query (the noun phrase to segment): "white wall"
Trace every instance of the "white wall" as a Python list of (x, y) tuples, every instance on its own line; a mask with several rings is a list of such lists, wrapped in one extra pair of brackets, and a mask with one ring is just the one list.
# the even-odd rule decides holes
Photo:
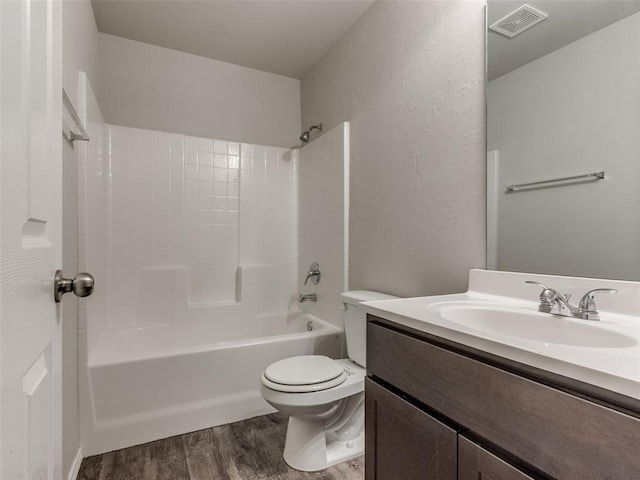
[(299, 80), (247, 68), (105, 34), (99, 34), (100, 80), (99, 84), (100, 100), (106, 122), (111, 124), (211, 138), (222, 138), (232, 141), (285, 147), (295, 145), (300, 134), (300, 107)]
[(90, 0), (65, 0), (62, 2), (63, 8), (63, 86), (72, 102), (77, 105), (78, 77), (80, 71), (85, 72), (91, 82), (95, 87), (96, 94), (99, 98), (97, 81), (99, 65), (98, 54), (98, 33)]
[[(65, 0), (62, 4), (63, 38), (63, 86), (77, 110), (78, 104), (78, 77), (80, 71), (85, 71), (92, 80), (97, 77), (97, 43), (98, 33), (90, 0)], [(63, 460), (62, 467), (65, 477), (72, 467), (80, 441), (79, 427), (78, 376), (78, 332), (79, 320), (77, 299), (73, 296), (66, 296), (62, 306), (62, 382), (63, 398), (62, 409), (63, 431), (62, 448)], [(63, 269), (67, 277), (78, 273), (78, 233), (77, 158), (76, 149), (63, 141)]]
[[(635, 14), (501, 77), (489, 83), (489, 150), (499, 150), (500, 163), (498, 233), (498, 269), (505, 270), (638, 280), (640, 269), (640, 190), (637, 186), (640, 182), (640, 118), (638, 111), (640, 72), (640, 14)], [(606, 178), (598, 182), (506, 194), (503, 188), (509, 184), (595, 172), (605, 170)]]
[(456, 292), (466, 290), (469, 268), (485, 265), (484, 32), (484, 1), (439, 2), (376, 2), (302, 81), (302, 125), (322, 122), (329, 127), (347, 119), (351, 125), (351, 165), (350, 288), (378, 290), (403, 296)]
[[(299, 151), (298, 186), (298, 293), (316, 293), (318, 298), (316, 303), (306, 302), (300, 305), (301, 309), (328, 321), (342, 329), (341, 311), (337, 308), (341, 303), (340, 293), (348, 289), (348, 223), (349, 197), (349, 127), (348, 123), (341, 123), (307, 145)], [(320, 264), (321, 279), (316, 286), (310, 279), (305, 287), (304, 281), (313, 261)]]

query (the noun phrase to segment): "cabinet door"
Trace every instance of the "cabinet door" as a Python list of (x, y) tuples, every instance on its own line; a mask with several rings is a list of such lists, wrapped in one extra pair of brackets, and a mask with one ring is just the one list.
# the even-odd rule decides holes
[(516, 468), (500, 459), (464, 437), (458, 436), (458, 480), (533, 480), (533, 478), (525, 474)]
[(457, 436), (456, 432), (414, 406), (367, 378), (365, 382), (366, 419), (365, 476), (366, 480), (396, 480), (400, 479), (441, 480), (457, 480)]

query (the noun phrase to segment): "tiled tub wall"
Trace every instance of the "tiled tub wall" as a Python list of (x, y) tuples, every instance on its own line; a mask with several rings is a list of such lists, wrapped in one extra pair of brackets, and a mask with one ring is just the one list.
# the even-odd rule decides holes
[(107, 217), (108, 293), (107, 316), (110, 326), (122, 327), (161, 324), (184, 318), (197, 309), (206, 316), (215, 312), (240, 315), (285, 312), (295, 289), (296, 242), (295, 233), (295, 163), (288, 150), (114, 126), (109, 126), (109, 184)]
[(240, 297), (256, 314), (265, 313), (286, 313), (297, 299), (296, 280), (298, 250), (297, 233), (297, 152), (287, 149), (241, 144), (241, 168), (240, 229), (240, 264), (239, 277)]

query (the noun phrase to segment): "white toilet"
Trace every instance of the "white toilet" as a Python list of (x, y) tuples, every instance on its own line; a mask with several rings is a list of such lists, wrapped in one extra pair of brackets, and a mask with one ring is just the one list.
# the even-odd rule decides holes
[(309, 355), (288, 358), (271, 364), (262, 374), (261, 393), (265, 400), (283, 414), (290, 417), (283, 456), (287, 464), (296, 469), (304, 471), (317, 471), (361, 455), (364, 450), (364, 380), (366, 372), (366, 314), (358, 305), (362, 302), (398, 298), (393, 296), (369, 291), (348, 291), (341, 296), (345, 306), (343, 315), (348, 355), (347, 359), (333, 360), (325, 356)]

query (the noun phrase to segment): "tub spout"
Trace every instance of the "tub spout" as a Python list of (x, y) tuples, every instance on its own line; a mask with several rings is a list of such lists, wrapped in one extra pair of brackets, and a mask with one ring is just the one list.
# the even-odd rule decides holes
[(317, 300), (317, 296), (314, 292), (314, 294), (300, 294), (298, 298), (298, 303), (303, 303), (308, 301), (312, 302), (316, 302)]

